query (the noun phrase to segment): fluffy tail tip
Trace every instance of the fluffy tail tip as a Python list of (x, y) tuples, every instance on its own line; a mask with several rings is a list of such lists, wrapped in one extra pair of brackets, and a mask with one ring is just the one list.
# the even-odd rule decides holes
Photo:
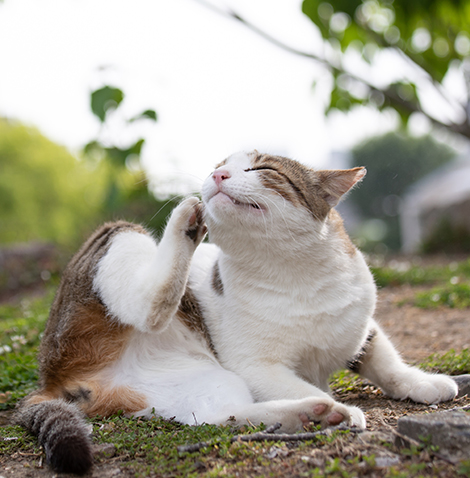
[(53, 449), (46, 449), (46, 455), (48, 463), (54, 471), (61, 473), (72, 473), (80, 475), (87, 473), (91, 468), (93, 464), (93, 456), (90, 444), (88, 440), (81, 440), (76, 436), (69, 436), (71, 437), (62, 438)]

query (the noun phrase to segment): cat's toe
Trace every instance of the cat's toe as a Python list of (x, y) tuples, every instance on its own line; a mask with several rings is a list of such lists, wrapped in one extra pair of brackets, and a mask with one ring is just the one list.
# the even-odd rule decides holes
[(318, 423), (322, 425), (322, 427), (336, 426), (342, 423), (352, 426), (356, 426), (364, 429), (366, 425), (364, 415), (360, 409), (343, 405), (332, 400), (318, 399), (314, 399), (314, 403), (310, 412), (306, 414), (304, 413), (300, 414), (299, 417), (305, 426), (305, 417), (308, 416), (309, 422)]
[(204, 222), (204, 212), (203, 205), (200, 201), (193, 206), (193, 212), (190, 217), (188, 223), (188, 227), (186, 231), (186, 235), (196, 244), (199, 244), (202, 240), (207, 232), (207, 227)]
[(420, 403), (434, 404), (451, 400), (455, 398), (458, 392), (457, 384), (449, 377), (442, 375), (429, 375), (426, 380), (424, 380), (417, 382), (410, 392), (409, 398), (414, 401)]
[(328, 425), (333, 426), (339, 425), (340, 423), (344, 421), (346, 417), (341, 413), (334, 411), (328, 415), (326, 420), (327, 420)]
[(171, 216), (169, 224), (170, 229), (178, 236), (187, 238), (197, 246), (202, 240), (207, 232), (207, 228), (204, 222), (204, 214), (203, 205), (199, 199), (195, 197), (190, 197), (179, 204), (174, 210)]
[(356, 407), (348, 406), (349, 416), (348, 426), (353, 426), (361, 429), (365, 429), (366, 427), (366, 421), (364, 413), (360, 409)]

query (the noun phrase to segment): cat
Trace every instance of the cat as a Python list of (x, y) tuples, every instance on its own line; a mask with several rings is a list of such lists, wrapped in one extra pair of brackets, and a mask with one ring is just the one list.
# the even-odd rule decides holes
[[(121, 222), (105, 224), (90, 237), (66, 267), (53, 303), (39, 352), (40, 388), (24, 399), (17, 413), (17, 421), (38, 437), (53, 470), (85, 473), (93, 464), (88, 427), (82, 416), (109, 416), (121, 410), (127, 415), (150, 417), (154, 414), (188, 424), (282, 424), (282, 432), (296, 432), (313, 421), (325, 427), (342, 423), (363, 428), (366, 424), (362, 410), (336, 402), (329, 393), (328, 378), (333, 371), (346, 367), (366, 377), (395, 399), (408, 399), (431, 404), (455, 398), (458, 385), (447, 376), (429, 374), (404, 364), (393, 346), (373, 318), (376, 296), (374, 280), (362, 255), (351, 242), (334, 207), (342, 197), (365, 176), (365, 168), (315, 171), (291, 159), (254, 152), (234, 154), (219, 165), (203, 184), (201, 202), (192, 196), (174, 208), (159, 245), (142, 226)], [(208, 229), (211, 243), (201, 243)]]

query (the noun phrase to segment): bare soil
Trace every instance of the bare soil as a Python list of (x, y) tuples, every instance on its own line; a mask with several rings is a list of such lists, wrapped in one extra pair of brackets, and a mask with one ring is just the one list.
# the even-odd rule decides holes
[[(366, 382), (360, 382), (355, 392), (345, 391), (340, 388), (335, 389), (335, 396), (343, 402), (359, 406), (365, 412), (368, 423), (366, 432), (339, 438), (329, 445), (303, 447), (299, 449), (296, 445), (283, 444), (267, 447), (260, 452), (264, 461), (254, 460), (241, 469), (232, 462), (219, 456), (216, 451), (201, 458), (195, 458), (195, 470), (202, 476), (222, 463), (224, 472), (219, 476), (268, 476), (305, 476), (318, 466), (326, 474), (327, 467), (337, 459), (345, 468), (349, 476), (395, 476), (399, 471), (404, 476), (415, 476), (411, 471), (413, 466), (421, 467), (420, 476), (455, 477), (460, 469), (436, 452), (425, 449), (412, 456), (405, 454), (395, 443), (397, 435), (396, 428), (398, 418), (406, 414), (425, 413), (470, 405), (470, 399), (466, 396), (448, 403), (430, 406), (406, 401), (395, 401), (384, 396), (381, 391)], [(444, 353), (452, 349), (458, 352), (465, 348), (470, 348), (469, 311), (444, 308), (429, 310), (419, 309), (407, 303), (420, 288), (401, 286), (379, 290), (379, 300), (376, 318), (408, 363), (418, 363), (433, 353)], [(0, 478), (15, 477), (21, 478), (34, 477), (50, 478), (56, 475), (43, 464), (43, 456), (29, 456), (18, 453), (7, 457), (0, 453)], [(96, 465), (88, 476), (97, 477), (135, 477), (134, 468), (125, 466), (130, 457), (124, 453), (106, 457), (97, 445)], [(347, 460), (375, 455), (375, 462), (369, 465), (362, 459), (356, 465), (349, 465)], [(7, 412), (0, 419), (0, 427), (9, 421)], [(332, 476), (342, 476), (339, 472)]]

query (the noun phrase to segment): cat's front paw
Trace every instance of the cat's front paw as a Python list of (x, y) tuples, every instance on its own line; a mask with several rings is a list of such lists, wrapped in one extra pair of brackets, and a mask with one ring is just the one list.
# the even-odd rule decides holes
[(199, 245), (207, 232), (207, 228), (204, 221), (203, 206), (202, 202), (198, 198), (192, 197), (183, 201), (174, 209), (170, 219), (169, 226), (177, 236), (186, 238), (188, 240), (195, 246)]
[(409, 373), (399, 381), (399, 385), (389, 394), (398, 399), (410, 399), (418, 403), (435, 404), (451, 400), (455, 398), (458, 392), (458, 387), (454, 380), (444, 375), (426, 373), (416, 369), (411, 369)]
[(408, 398), (419, 403), (434, 404), (451, 400), (455, 398), (458, 392), (458, 386), (452, 379), (444, 375), (427, 375), (425, 378), (415, 383), (411, 390)]

